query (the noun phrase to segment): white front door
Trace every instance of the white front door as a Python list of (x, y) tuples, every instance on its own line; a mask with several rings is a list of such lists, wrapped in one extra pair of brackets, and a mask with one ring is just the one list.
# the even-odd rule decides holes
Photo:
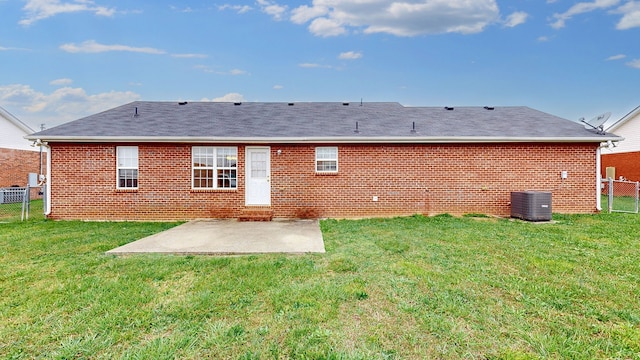
[(270, 147), (247, 147), (245, 160), (246, 164), (245, 168), (246, 172), (245, 177), (246, 181), (245, 192), (245, 205), (268, 206), (271, 204), (270, 178)]

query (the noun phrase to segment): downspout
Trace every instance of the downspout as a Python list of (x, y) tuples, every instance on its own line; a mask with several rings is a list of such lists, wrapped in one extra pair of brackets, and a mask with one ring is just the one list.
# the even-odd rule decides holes
[(601, 150), (602, 146), (599, 146), (596, 151), (596, 209), (598, 212), (602, 211), (601, 200)]
[(51, 147), (46, 143), (42, 144), (47, 148), (47, 174), (45, 179), (45, 183), (44, 185), (46, 189), (45, 191), (46, 199), (45, 198), (46, 204), (44, 214), (47, 217), (51, 212), (51, 161)]

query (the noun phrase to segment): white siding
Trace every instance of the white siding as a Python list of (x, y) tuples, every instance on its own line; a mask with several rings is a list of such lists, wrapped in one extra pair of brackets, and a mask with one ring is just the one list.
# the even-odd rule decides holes
[(640, 111), (635, 116), (627, 120), (613, 131), (614, 134), (626, 139), (620, 142), (619, 142), (617, 147), (609, 150), (603, 148), (603, 155), (611, 153), (620, 153), (640, 151)]
[(35, 151), (39, 151), (39, 148), (30, 147), (31, 143), (23, 137), (29, 133), (14, 123), (15, 120), (9, 119), (0, 112), (0, 147), (4, 148), (26, 150)]

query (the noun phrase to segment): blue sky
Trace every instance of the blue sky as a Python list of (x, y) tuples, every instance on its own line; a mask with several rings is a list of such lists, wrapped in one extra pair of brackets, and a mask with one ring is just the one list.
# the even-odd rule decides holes
[(0, 0), (0, 106), (36, 129), (43, 123), (50, 127), (136, 100), (181, 101), (395, 101), (407, 106), (495, 106), (524, 105), (572, 120), (591, 118), (603, 112), (613, 112), (612, 120), (623, 116), (640, 104), (640, 1), (616, 0), (569, 1), (565, 0), (347, 0), (284, 1), (280, 0), (234, 1)]

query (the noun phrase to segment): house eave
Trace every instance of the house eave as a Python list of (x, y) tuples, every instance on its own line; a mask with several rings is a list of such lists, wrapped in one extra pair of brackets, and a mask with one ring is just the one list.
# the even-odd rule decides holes
[(581, 143), (588, 142), (599, 143), (609, 141), (621, 141), (621, 137), (613, 135), (605, 135), (598, 137), (522, 137), (480, 136), (419, 136), (372, 137), (360, 136), (338, 137), (233, 137), (179, 136), (175, 137), (139, 136), (57, 136), (39, 137), (30, 135), (24, 138), (31, 140), (39, 140), (47, 142), (99, 143), (222, 143), (226, 144), (239, 143), (266, 144), (289, 143), (417, 143), (539, 143)]
[(640, 114), (640, 106), (637, 106), (637, 107), (628, 113), (620, 119), (614, 123), (606, 129), (607, 132), (611, 132), (615, 131), (620, 127), (633, 118)]
[(34, 133), (34, 130), (29, 126), (23, 122), (6, 110), (1, 107), (0, 108), (0, 115), (9, 121), (21, 130), (26, 134), (29, 134)]

